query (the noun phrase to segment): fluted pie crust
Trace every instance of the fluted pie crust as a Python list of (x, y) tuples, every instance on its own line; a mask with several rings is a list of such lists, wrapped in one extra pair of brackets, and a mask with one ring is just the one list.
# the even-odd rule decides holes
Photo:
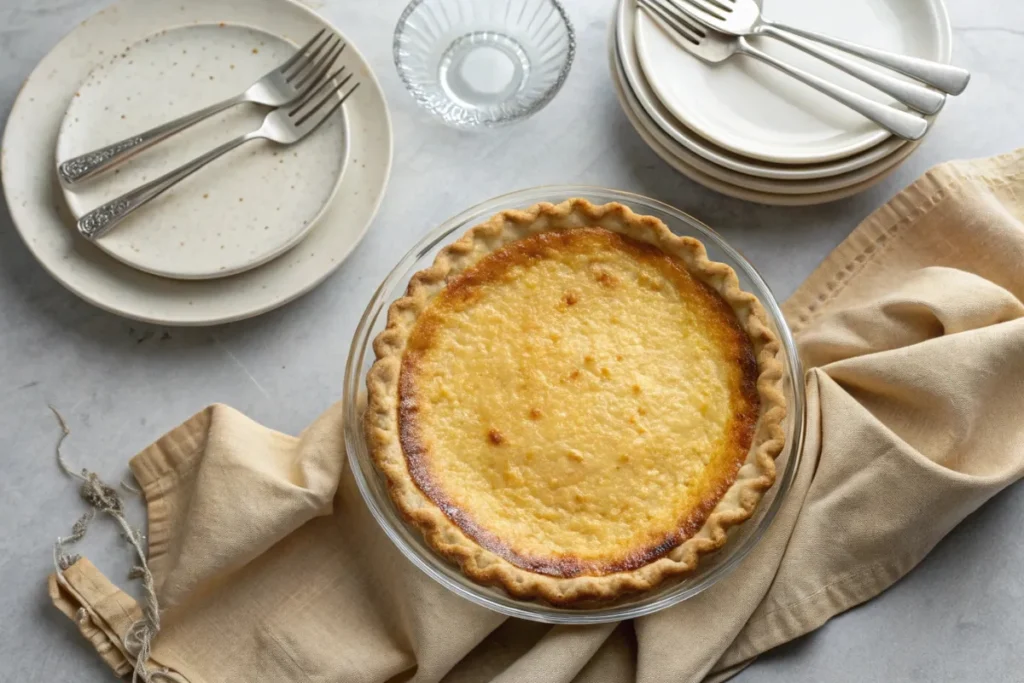
[(722, 547), (729, 527), (747, 520), (775, 478), (775, 459), (784, 444), (782, 424), (785, 413), (779, 343), (757, 298), (742, 290), (732, 268), (709, 260), (699, 240), (674, 235), (661, 221), (614, 203), (601, 206), (574, 199), (498, 214), (441, 251), (431, 267), (413, 275), (405, 295), (390, 306), (386, 329), (373, 341), (377, 359), (369, 373), (365, 431), (376, 465), (386, 476), (395, 505), (438, 553), (456, 562), (474, 581), (501, 586), (512, 595), (566, 605), (612, 600), (694, 570), (701, 555)]

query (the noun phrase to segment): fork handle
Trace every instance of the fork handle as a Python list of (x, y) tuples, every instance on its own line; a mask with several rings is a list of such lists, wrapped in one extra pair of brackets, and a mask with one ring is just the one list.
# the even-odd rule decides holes
[(100, 206), (81, 217), (77, 223), (77, 228), (80, 234), (90, 240), (96, 240), (104, 235), (134, 211), (204, 166), (231, 150), (252, 139), (256, 139), (259, 135), (250, 133), (233, 139), (154, 180), (124, 194)]
[(791, 45), (859, 79), (917, 111), (930, 115), (938, 112), (945, 103), (945, 95), (932, 89), (899, 78), (864, 65), (841, 55), (819, 47), (814, 42), (792, 34), (776, 25), (765, 24), (761, 27), (757, 34), (768, 36)]
[(844, 104), (898, 136), (908, 140), (919, 140), (928, 130), (928, 122), (919, 116), (877, 102), (796, 67), (791, 66), (764, 52), (750, 45), (745, 38), (738, 38), (738, 51), (758, 59), (776, 68)]
[(58, 173), (60, 180), (65, 187), (72, 187), (88, 179), (119, 165), (136, 154), (189, 127), (209, 117), (246, 100), (244, 96), (236, 96), (209, 106), (141, 133), (65, 161), (58, 165)]
[(922, 82), (950, 95), (959, 95), (967, 87), (971, 75), (966, 69), (921, 58), (904, 55), (866, 46), (814, 32), (762, 19), (762, 25), (787, 32), (849, 53), (894, 70)]

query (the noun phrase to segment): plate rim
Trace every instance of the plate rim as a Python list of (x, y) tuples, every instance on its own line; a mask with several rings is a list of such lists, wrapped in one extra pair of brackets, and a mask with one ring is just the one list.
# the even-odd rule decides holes
[[(46, 70), (70, 55), (89, 62), (83, 69), (92, 70), (99, 62), (95, 46), (85, 51), (77, 43), (83, 31), (94, 30), (99, 15), (127, 15), (123, 8), (141, 4), (141, 0), (121, 0), (97, 11), (69, 30), (39, 61), (19, 88), (0, 142), (0, 171), (4, 193), (14, 226), (25, 246), (45, 271), (66, 289), (91, 305), (118, 316), (151, 324), (181, 327), (211, 326), (254, 317), (284, 305), (314, 289), (339, 268), (366, 236), (386, 195), (392, 169), (394, 152), (394, 134), (392, 118), (383, 89), (365, 56), (331, 21), (296, 0), (263, 0), (279, 5), (337, 33), (357, 56), (362, 78), (379, 98), (381, 118), (378, 145), (384, 153), (379, 158), (379, 185), (374, 187), (377, 196), (366, 203), (365, 220), (348, 243), (331, 256), (330, 264), (316, 270), (314, 275), (299, 281), (283, 283), (272, 289), (256, 280), (253, 284), (269, 294), (256, 295), (228, 307), (219, 305), (203, 313), (203, 306), (192, 308), (193, 289), (166, 296), (166, 291), (149, 293), (139, 299), (146, 304), (141, 306), (112, 301), (95, 287), (84, 286), (76, 280), (89, 279), (74, 273), (74, 266), (61, 265), (71, 261), (89, 268), (96, 267), (94, 261), (79, 254), (76, 249), (65, 249), (62, 254), (51, 254), (37, 244), (34, 236), (38, 231), (32, 224), (42, 221), (52, 230), (67, 230), (67, 208), (60, 203), (52, 150), (38, 156), (47, 159), (48, 177), (12, 182), (11, 165), (14, 161), (10, 141), (22, 127), (23, 110), (32, 105), (30, 94), (45, 78)], [(101, 260), (109, 259), (109, 266), (126, 270), (119, 284), (133, 287), (138, 278), (152, 278), (171, 287), (201, 287), (238, 278), (252, 278), (276, 261), (230, 277), (205, 280), (175, 280), (153, 276), (120, 263), (92, 245), (80, 245), (94, 250)], [(12, 195), (17, 189), (32, 197), (42, 195), (44, 204), (24, 208)], [(187, 301), (186, 305), (171, 313), (154, 312), (162, 299)], [(226, 0), (199, 3), (205, 7), (233, 5)], [(72, 97), (76, 82), (54, 97)], [(57, 122), (44, 131), (55, 142)], [(315, 228), (292, 249), (296, 249), (317, 233)], [(32, 174), (31, 166), (17, 176), (23, 178)], [(339, 200), (337, 192), (329, 205), (333, 207)], [(197, 3), (201, 0), (185, 0), (181, 5)]]

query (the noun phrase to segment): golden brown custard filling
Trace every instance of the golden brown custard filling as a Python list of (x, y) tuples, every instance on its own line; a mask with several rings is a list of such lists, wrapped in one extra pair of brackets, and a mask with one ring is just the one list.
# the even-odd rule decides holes
[(696, 533), (733, 482), (747, 456), (758, 416), (757, 369), (752, 346), (731, 308), (713, 289), (692, 276), (683, 264), (656, 248), (598, 227), (541, 233), (497, 249), (449, 281), (418, 318), (403, 357), (400, 382), (399, 431), (410, 472), (419, 489), (474, 541), (524, 569), (556, 576), (601, 575), (643, 566)]

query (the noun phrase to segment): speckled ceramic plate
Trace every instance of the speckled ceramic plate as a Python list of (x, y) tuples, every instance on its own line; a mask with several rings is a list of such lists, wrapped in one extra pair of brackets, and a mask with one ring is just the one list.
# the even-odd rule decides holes
[(170, 3), (141, 0), (120, 0), (87, 20), (65, 37), (38, 65), (23, 86), (11, 112), (3, 138), (2, 173), (5, 196), (16, 226), (30, 251), (55, 278), (80, 297), (104, 309), (134, 319), (169, 325), (198, 325), (220, 323), (256, 315), (286, 303), (319, 284), (345, 260), (368, 229), (385, 191), (392, 155), (390, 117), (380, 86), (355, 44), (339, 31), (348, 43), (344, 61), (361, 83), (359, 90), (345, 103), (349, 131), (347, 169), (320, 219), (299, 244), (264, 265), (234, 276), (203, 280), (174, 280), (149, 274), (120, 262), (76, 234), (73, 217), (65, 209), (53, 163), (58, 133), (69, 102), (91, 71), (124, 49), (163, 30), (188, 25), (226, 23), (253, 28), (299, 44), (323, 27), (336, 30), (310, 9), (290, 0), (180, 0)]
[[(266, 140), (254, 141), (220, 158), (136, 211), (95, 243), (114, 258), (141, 270), (166, 277), (189, 279), (224, 277), (261, 265), (298, 243), (316, 223), (340, 183), (347, 152), (344, 108), (309, 137), (287, 148)], [(294, 54), (296, 46), (282, 37), (253, 28), (220, 22), (163, 30), (134, 43), (95, 68), (72, 97), (56, 143), (58, 163), (238, 94)], [(139, 155), (117, 169), (63, 193), (76, 218), (142, 184), (164, 174), (228, 140), (259, 128), (269, 108), (246, 103), (216, 115)]]

